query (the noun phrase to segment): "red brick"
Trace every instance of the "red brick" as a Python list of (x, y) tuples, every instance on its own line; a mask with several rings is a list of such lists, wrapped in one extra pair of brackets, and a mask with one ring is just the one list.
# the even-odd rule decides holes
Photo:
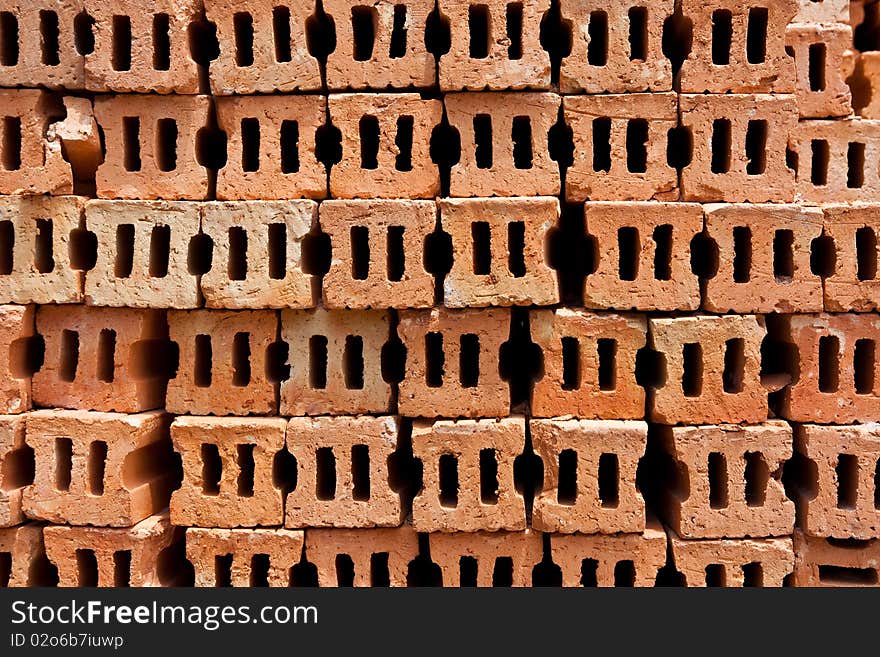
[[(429, 535), (431, 559), (440, 568), (442, 575), (442, 585), (446, 587), (467, 586), (488, 587), (505, 585), (502, 581), (507, 577), (510, 583), (506, 585), (516, 587), (528, 587), (532, 585), (533, 570), (543, 559), (542, 536), (528, 530), (522, 532), (435, 533)], [(466, 559), (473, 561), (475, 581), (466, 581)]]
[[(571, 128), (574, 141), (574, 160), (566, 175), (565, 195), (568, 201), (601, 200), (614, 201), (637, 200), (675, 200), (679, 197), (677, 171), (668, 164), (666, 155), (668, 132), (678, 124), (678, 99), (675, 93), (632, 94), (566, 97), (563, 102), (566, 122)], [(608, 162), (597, 161), (597, 152), (607, 151)], [(607, 134), (601, 132), (603, 124)]]
[(92, 99), (72, 96), (64, 96), (59, 99), (65, 110), (65, 119), (51, 124), (46, 132), (47, 139), (51, 145), (60, 145), (63, 151), (63, 156), (71, 165), (74, 187), (81, 187), (86, 191), (94, 188), (94, 175), (97, 168), (104, 159), (102, 137), (94, 115)]
[(307, 234), (317, 225), (318, 205), (310, 200), (283, 201), (208, 202), (202, 205), (202, 232), (210, 238), (213, 246), (212, 267), (200, 278), (200, 288), (208, 308), (299, 308), (312, 307), (316, 304), (318, 277), (305, 273), (303, 259), (303, 242)]
[(880, 563), (880, 540), (872, 540), (853, 545), (833, 543), (829, 539), (809, 536), (797, 529), (794, 534), (795, 565), (794, 572), (794, 585), (798, 587), (877, 587), (880, 583), (878, 576), (878, 563)]
[[(332, 255), (329, 269), (323, 279), (323, 305), (331, 309), (360, 309), (398, 307), (431, 307), (434, 294), (434, 278), (426, 267), (426, 238), (435, 230), (437, 209), (434, 201), (368, 199), (364, 200), (332, 200), (323, 202), (320, 207), (321, 230), (330, 236)], [(355, 229), (366, 235), (367, 253), (356, 255)], [(398, 245), (392, 246), (392, 238), (395, 234), (400, 235)]]
[(260, 586), (285, 587), (290, 585), (293, 566), (300, 562), (304, 540), (303, 532), (280, 529), (215, 529), (187, 528), (186, 533), (186, 553), (195, 570), (195, 587), (216, 587), (223, 586), (246, 587)]
[(819, 209), (769, 204), (765, 205), (710, 205), (705, 207), (707, 233), (717, 246), (719, 253), (715, 275), (706, 281), (704, 308), (709, 311), (723, 313), (813, 312), (822, 310), (822, 279), (811, 271), (811, 248), (813, 241), (822, 235), (822, 214)]
[(791, 538), (720, 540), (681, 540), (673, 535), (671, 539), (672, 552), (677, 570), (684, 576), (685, 585), (691, 587), (739, 587), (752, 586), (777, 588), (783, 586), (787, 576), (792, 573), (794, 566), (794, 554)]
[[(172, 494), (170, 505), (171, 520), (174, 525), (229, 528), (233, 527), (278, 526), (283, 524), (283, 493), (274, 481), (273, 473), (275, 457), (284, 447), (287, 421), (282, 418), (176, 417), (171, 426), (171, 435), (175, 451), (181, 456), (183, 471), (181, 487)], [(205, 453), (214, 446), (217, 464)], [(219, 470), (213, 471), (218, 464)]]
[[(733, 202), (789, 202), (794, 199), (795, 175), (786, 163), (786, 148), (789, 138), (797, 129), (797, 104), (794, 95), (681, 95), (680, 100), (681, 122), (692, 134), (693, 142), (691, 163), (683, 169), (681, 183), (684, 200), (706, 202), (718, 201)], [(756, 138), (753, 142), (758, 148), (754, 152), (748, 140), (750, 125)], [(724, 125), (729, 129), (730, 140), (724, 140)]]
[(31, 408), (32, 386), (32, 377), (27, 366), (28, 357), (27, 353), (29, 343), (34, 339), (35, 319), (35, 306), (23, 306), (0, 305), (0, 352), (3, 356), (0, 365), (0, 412), (14, 414), (23, 412)]
[(786, 44), (794, 53), (797, 77), (796, 90), (800, 118), (824, 118), (848, 116), (852, 114), (852, 95), (847, 80), (855, 70), (856, 54), (852, 48), (853, 40), (852, 27), (842, 24), (821, 25), (813, 24), (795, 24), (788, 27), (786, 33)]
[(418, 536), (409, 524), (398, 528), (378, 528), (366, 530), (326, 529), (309, 529), (306, 533), (306, 556), (309, 562), (316, 566), (319, 586), (324, 587), (345, 586), (344, 575), (340, 567), (347, 557), (352, 564), (353, 580), (351, 585), (358, 587), (381, 586), (387, 572), (387, 587), (407, 587), (409, 564), (419, 555)]
[[(412, 523), (417, 532), (463, 532), (508, 530), (513, 531), (526, 529), (525, 501), (514, 485), (514, 461), (525, 449), (525, 423), (522, 417), (509, 417), (498, 420), (472, 420), (419, 422), (414, 425), (412, 435), (413, 456), (422, 462), (422, 488), (413, 501)], [(484, 467), (483, 453), (492, 451), (488, 456), (495, 465)], [(455, 483), (455, 490), (446, 490), (451, 480)], [(454, 470), (454, 476), (447, 475), (447, 469)]]
[(8, 559), (9, 568), (8, 572), (0, 573), (0, 587), (35, 587), (52, 585), (51, 566), (46, 558), (43, 540), (43, 527), (35, 522), (19, 526), (6, 528), (0, 528), (0, 554)]
[[(851, 20), (850, 0), (798, 0), (800, 6), (793, 22), (798, 23), (852, 23), (854, 26), (862, 22), (854, 17)], [(852, 9), (854, 13), (859, 0), (853, 0)]]
[[(560, 177), (558, 165), (550, 157), (548, 132), (557, 121), (561, 98), (554, 93), (453, 93), (445, 96), (444, 103), (450, 125), (459, 132), (461, 147), (459, 159), (451, 168), (450, 197), (531, 196), (556, 196), (560, 191)], [(475, 135), (475, 119), (484, 116), (489, 129)]]
[(327, 177), (324, 165), (317, 159), (316, 140), (318, 128), (325, 122), (326, 114), (325, 98), (315, 95), (271, 96), (222, 97), (215, 100), (218, 124), (227, 136), (227, 160), (217, 175), (217, 198), (221, 200), (248, 200), (310, 198), (318, 199), (327, 197)]
[(760, 383), (760, 350), (766, 331), (761, 317), (744, 315), (740, 316), (700, 316), (650, 320), (649, 345), (664, 358), (663, 379), (649, 394), (649, 416), (652, 421), (664, 424), (756, 423), (768, 419), (767, 392)]
[[(643, 498), (636, 485), (636, 471), (647, 444), (647, 426), (644, 422), (609, 420), (571, 420), (530, 420), (530, 427), (534, 450), (544, 464), (543, 487), (535, 497), (531, 526), (537, 530), (557, 533), (637, 533), (645, 530), (645, 506)], [(562, 473), (563, 455), (567, 452), (574, 457), (574, 469)], [(605, 482), (611, 482), (611, 487), (605, 488)], [(576, 486), (572, 489), (565, 488), (572, 483)], [(610, 472), (607, 479), (602, 476)]]
[[(548, 264), (548, 234), (558, 221), (560, 212), (558, 199), (553, 198), (507, 198), (503, 199), (453, 199), (439, 201), (441, 227), (451, 236), (453, 253), (452, 266), (444, 281), (444, 305), (449, 308), (521, 305), (543, 306), (559, 303), (559, 296), (555, 271)], [(484, 224), (489, 231), (487, 244), (478, 244), (475, 237), (476, 226)], [(511, 228), (521, 227), (522, 242), (518, 245), (513, 242)], [(477, 265), (485, 258), (486, 263)]]
[(878, 255), (876, 243), (880, 228), (880, 205), (853, 205), (823, 206), (824, 220), (824, 234), (834, 242), (834, 262), (832, 274), (824, 278), (824, 308), (833, 312), (871, 312), (880, 308), (880, 282), (877, 278), (876, 265)]
[(393, 391), (382, 375), (381, 352), (390, 335), (390, 318), (388, 313), (380, 311), (340, 311), (317, 309), (313, 311), (281, 311), (281, 338), (289, 346), (290, 376), (281, 383), (280, 414), (289, 416), (333, 414), (381, 414), (390, 410)]
[(168, 412), (200, 415), (264, 415), (277, 413), (277, 383), (269, 380), (267, 366), (269, 345), (275, 341), (278, 327), (278, 317), (274, 311), (230, 311), (197, 310), (193, 311), (168, 311), (170, 339), (177, 344), (179, 359), (177, 374), (169, 381), (166, 402)]
[(37, 406), (131, 413), (162, 407), (165, 395), (167, 377), (162, 370), (161, 349), (167, 338), (167, 327), (163, 312), (122, 308), (104, 308), (81, 306), (47, 306), (38, 307), (36, 318), (36, 331), (44, 338), (45, 358), (42, 368), (33, 375), (33, 399)]
[(25, 486), (33, 482), (34, 470), (34, 460), (32, 452), (25, 443), (25, 415), (0, 415), (0, 528), (13, 526), (25, 521), (25, 516), (22, 511), (22, 497)]
[[(330, 169), (330, 194), (335, 198), (432, 198), (440, 194), (439, 168), (431, 161), (429, 150), (431, 132), (442, 119), (442, 103), (438, 100), (423, 100), (418, 94), (347, 94), (331, 95), (328, 100), (331, 122), (341, 131), (342, 145), (341, 160)], [(375, 124), (375, 133), (371, 134), (370, 121)], [(408, 149), (400, 144), (410, 144)]]
[[(700, 303), (700, 282), (691, 265), (693, 238), (703, 231), (703, 210), (698, 204), (658, 203), (619, 203), (589, 202), (584, 207), (586, 232), (595, 239), (595, 270), (585, 278), (584, 303), (587, 308), (630, 310), (696, 310)], [(633, 244), (626, 243), (627, 233), (636, 237)]]
[[(399, 421), (392, 417), (338, 417), (292, 418), (287, 428), (287, 448), (297, 462), (297, 486), (286, 498), (285, 526), (290, 528), (311, 527), (350, 527), (397, 526), (402, 523), (405, 513), (389, 466), (397, 446)], [(328, 449), (333, 460), (328, 464), (319, 455)]]
[(398, 332), (407, 354), (405, 377), (399, 384), (398, 409), (401, 414), (413, 417), (501, 417), (508, 415), (510, 408), (509, 385), (501, 378), (499, 367), (501, 347), (509, 338), (511, 315), (508, 309), (475, 309), (449, 310), (436, 308), (429, 311), (405, 310), (400, 312)]
[[(531, 406), (531, 413), (537, 417), (573, 416), (585, 419), (642, 419), (645, 412), (645, 390), (636, 382), (635, 371), (637, 352), (646, 345), (646, 322), (643, 317), (633, 315), (597, 314), (564, 308), (553, 311), (547, 310), (532, 311), (531, 316), (531, 338), (543, 351), (543, 375), (535, 383)], [(572, 364), (566, 364), (568, 345), (574, 346)]]
[(874, 51), (858, 52), (856, 67), (856, 75), (861, 75), (864, 79), (864, 83), (867, 87), (867, 91), (870, 98), (865, 106), (859, 109), (859, 116), (866, 119), (880, 119), (880, 52)]

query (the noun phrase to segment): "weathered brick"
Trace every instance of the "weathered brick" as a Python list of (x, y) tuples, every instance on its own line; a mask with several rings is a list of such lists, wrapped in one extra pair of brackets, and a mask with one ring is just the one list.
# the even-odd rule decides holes
[(528, 587), (532, 585), (533, 570), (543, 559), (542, 538), (540, 534), (527, 530), (520, 532), (434, 533), (429, 535), (431, 559), (440, 569), (442, 574), (442, 586), (455, 587), (475, 586), (480, 588), (497, 586)]
[(836, 205), (823, 207), (824, 220), (824, 234), (833, 241), (834, 250), (832, 271), (824, 280), (824, 308), (833, 312), (871, 312), (880, 308), (880, 282), (877, 277), (877, 238), (880, 233), (880, 206), (872, 204)]
[(878, 575), (878, 563), (880, 563), (880, 540), (865, 541), (855, 545), (833, 542), (829, 539), (809, 536), (797, 529), (794, 534), (795, 565), (794, 572), (794, 585), (798, 587), (877, 587), (880, 583)]
[(672, 552), (677, 570), (684, 576), (684, 585), (691, 587), (781, 587), (794, 568), (794, 554), (791, 538), (719, 540), (682, 540), (673, 535), (671, 539)]
[(255, 587), (260, 586), (285, 587), (290, 586), (293, 566), (300, 562), (304, 540), (303, 532), (283, 529), (223, 529), (187, 528), (186, 533), (186, 553), (195, 570), (195, 587)]
[(599, 315), (583, 311), (563, 308), (554, 311), (546, 310), (533, 311), (530, 315), (532, 339), (543, 351), (543, 375), (535, 383), (530, 412), (536, 417), (574, 416), (585, 419), (642, 419), (645, 411), (645, 390), (637, 383), (635, 374), (637, 354), (646, 344), (647, 321), (641, 316), (606, 314)]
[(22, 510), (22, 496), (26, 485), (32, 484), (35, 471), (33, 451), (25, 444), (25, 415), (0, 415), (0, 528), (13, 526), (25, 521), (25, 516)]
[(280, 418), (176, 417), (171, 426), (171, 436), (175, 450), (181, 457), (183, 472), (181, 487), (172, 494), (170, 505), (170, 515), (173, 525), (230, 528), (234, 527), (279, 526), (283, 524), (283, 492), (273, 479), (275, 456), (284, 449), (287, 420)]
[(439, 201), (441, 227), (452, 237), (452, 266), (444, 281), (444, 304), (447, 308), (523, 305), (544, 306), (559, 303), (556, 274), (547, 261), (549, 231), (555, 226), (560, 214), (559, 201), (554, 198), (507, 198), (503, 199), (453, 199)]
[(409, 564), (419, 555), (418, 536), (409, 524), (398, 528), (377, 528), (366, 530), (328, 529), (309, 529), (306, 533), (306, 556), (309, 562), (316, 566), (319, 586), (324, 587), (351, 586), (360, 587), (375, 587), (380, 586), (403, 587), (408, 585)]
[(0, 588), (9, 587), (40, 587), (53, 585), (57, 579), (57, 574), (46, 558), (43, 540), (43, 526), (36, 523), (30, 523), (23, 525), (0, 529), (0, 557), (5, 557), (5, 568), (0, 568)]
[(866, 90), (869, 94), (869, 99), (867, 103), (864, 107), (860, 108), (858, 113), (861, 118), (875, 120), (880, 118), (880, 52), (874, 51), (866, 51), (858, 54), (856, 69), (857, 74), (864, 78), (864, 83), (867, 88)]
[(852, 94), (847, 81), (855, 69), (856, 54), (852, 48), (853, 40), (852, 28), (844, 24), (821, 25), (815, 24), (793, 24), (786, 29), (786, 44), (794, 53), (797, 77), (796, 88), (799, 116), (803, 118), (819, 118), (844, 117), (852, 114)]
[[(798, 23), (847, 23), (851, 21), (850, 6), (850, 0), (798, 0), (799, 7), (793, 22)], [(852, 24), (857, 24), (862, 21), (852, 20)], [(858, 4), (858, 0), (853, 0), (852, 5)]]
[(0, 305), (0, 369), (0, 412), (14, 414), (22, 413), (31, 407), (32, 397), (32, 377), (29, 365), (29, 345), (35, 338), (35, 306), (26, 306)]

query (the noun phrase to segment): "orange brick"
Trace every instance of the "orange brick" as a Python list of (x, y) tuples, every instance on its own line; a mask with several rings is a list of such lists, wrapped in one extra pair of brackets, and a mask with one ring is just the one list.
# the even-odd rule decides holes
[(797, 529), (794, 534), (795, 563), (794, 574), (794, 585), (798, 587), (877, 587), (880, 583), (878, 575), (878, 563), (880, 563), (880, 540), (872, 540), (853, 545), (836, 543), (830, 539), (808, 536)]
[(22, 497), (25, 486), (33, 482), (34, 472), (34, 455), (25, 442), (25, 415), (0, 415), (0, 528), (13, 526), (25, 521), (25, 516), (22, 510)]
[(836, 205), (823, 207), (824, 219), (824, 234), (834, 242), (834, 261), (833, 272), (824, 279), (824, 308), (833, 312), (871, 312), (880, 308), (880, 282), (877, 277), (877, 237), (880, 233), (880, 206), (872, 204)]
[(442, 575), (442, 586), (455, 587), (475, 586), (480, 588), (498, 586), (529, 587), (532, 583), (533, 570), (543, 559), (542, 536), (527, 530), (522, 532), (433, 533), (429, 535), (431, 559), (440, 568)]
[(306, 558), (317, 567), (319, 587), (349, 586), (362, 587), (376, 587), (380, 586), (407, 587), (409, 565), (419, 555), (418, 536), (411, 526), (406, 525), (398, 528), (378, 528), (366, 530), (328, 529), (309, 529), (306, 533)]
[(720, 540), (681, 540), (673, 535), (671, 539), (672, 552), (677, 570), (683, 574), (686, 587), (780, 587), (784, 585), (786, 578), (794, 570), (794, 554), (791, 538)]
[(46, 558), (43, 540), (43, 526), (36, 523), (29, 523), (24, 525), (0, 529), (0, 556), (4, 557), (8, 568), (0, 570), (0, 587), (40, 587), (53, 585), (57, 579), (54, 569)]
[[(798, 0), (800, 6), (793, 22), (798, 23), (847, 23), (851, 21), (851, 15), (850, 0)], [(852, 9), (853, 13), (852, 24), (857, 24), (862, 21), (855, 19), (856, 6), (860, 0), (854, 0)]]
[(852, 115), (852, 94), (847, 82), (855, 68), (856, 54), (852, 48), (853, 40), (852, 27), (842, 24), (823, 25), (811, 24), (794, 24), (786, 29), (786, 44), (794, 53), (797, 77), (796, 90), (800, 118), (820, 118), (843, 117)]
[(0, 305), (0, 354), (4, 355), (0, 363), (0, 409), (3, 413), (18, 414), (31, 408), (32, 386), (32, 376), (27, 366), (28, 356), (27, 352), (29, 343), (34, 340), (35, 319), (35, 306), (24, 306)]
[(857, 74), (864, 78), (864, 82), (867, 86), (870, 98), (865, 106), (860, 109), (858, 113), (860, 117), (873, 120), (880, 119), (880, 52), (874, 51), (858, 52), (856, 63), (856, 68)]
[(303, 532), (280, 529), (215, 529), (187, 528), (186, 533), (186, 553), (195, 570), (195, 587), (219, 587), (223, 586), (246, 587), (266, 586), (285, 587), (291, 585), (292, 567), (300, 561), (304, 540)]

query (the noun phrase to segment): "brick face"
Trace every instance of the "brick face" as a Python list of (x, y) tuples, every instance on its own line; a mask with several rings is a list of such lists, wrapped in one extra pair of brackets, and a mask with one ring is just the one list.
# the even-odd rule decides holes
[(246, 587), (262, 586), (285, 587), (291, 585), (292, 567), (300, 561), (304, 540), (303, 532), (280, 529), (222, 529), (190, 528), (186, 531), (186, 553), (195, 570), (195, 587), (218, 587), (223, 586)]
[(852, 112), (852, 94), (846, 80), (853, 74), (857, 57), (852, 49), (853, 33), (851, 26), (840, 24), (828, 25), (798, 24), (788, 26), (786, 33), (786, 44), (794, 53), (797, 76), (796, 90), (800, 118), (825, 118), (849, 116)]
[(0, 305), (0, 369), (0, 408), (4, 413), (15, 414), (21, 413), (31, 408), (32, 398), (32, 377), (26, 366), (27, 356), (27, 345), (35, 336), (35, 306), (26, 306)]
[(442, 583), (445, 587), (466, 586), (482, 587), (503, 586), (524, 587), (531, 586), (534, 567), (542, 561), (542, 544), (541, 535), (530, 531), (520, 532), (433, 533), (429, 535), (431, 559), (441, 569)]
[[(409, 525), (396, 528), (377, 528), (366, 530), (328, 529), (311, 529), (306, 532), (306, 556), (308, 561), (316, 566), (319, 586), (328, 587), (351, 585), (357, 587), (382, 586), (403, 587), (408, 585), (409, 567), (419, 554), (418, 535)], [(350, 585), (346, 580), (346, 557), (351, 561)]]
[(880, 222), (878, 218), (878, 206), (871, 204), (850, 206), (846, 205), (825, 206), (823, 210), (824, 218), (824, 232), (834, 243), (834, 261), (833, 272), (824, 279), (824, 308), (832, 312), (868, 312), (876, 310), (880, 301), (876, 265), (878, 255), (877, 246), (877, 236), (880, 232)]
[(732, 540), (712, 540), (702, 541), (682, 540), (672, 537), (672, 550), (676, 568), (684, 577), (686, 587), (781, 587), (794, 567), (794, 553), (791, 538)]
[(34, 460), (33, 453), (25, 443), (25, 415), (0, 415), (0, 484), (0, 528), (14, 526), (24, 522), (25, 518), (22, 508), (22, 497), (26, 486), (31, 483), (34, 475)]
[(22, 525), (4, 528), (0, 528), (0, 553), (7, 557), (7, 569), (4, 569), (4, 586), (12, 588), (21, 587), (50, 586), (55, 583), (51, 580), (50, 569), (43, 568), (47, 562), (43, 542), (43, 527), (37, 523), (29, 523)]

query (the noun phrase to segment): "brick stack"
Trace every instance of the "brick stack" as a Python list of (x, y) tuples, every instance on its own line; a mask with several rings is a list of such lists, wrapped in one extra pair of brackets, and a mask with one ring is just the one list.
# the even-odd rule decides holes
[(201, 586), (499, 586), (804, 585), (877, 584), (880, 553), (880, 465), (877, 248), (880, 208), (880, 3), (867, 0), (662, 0), (651, 2), (402, 0), (396, 4), (136, 0), (118, 8), (100, 0), (0, 1), (0, 304), (0, 585)]

